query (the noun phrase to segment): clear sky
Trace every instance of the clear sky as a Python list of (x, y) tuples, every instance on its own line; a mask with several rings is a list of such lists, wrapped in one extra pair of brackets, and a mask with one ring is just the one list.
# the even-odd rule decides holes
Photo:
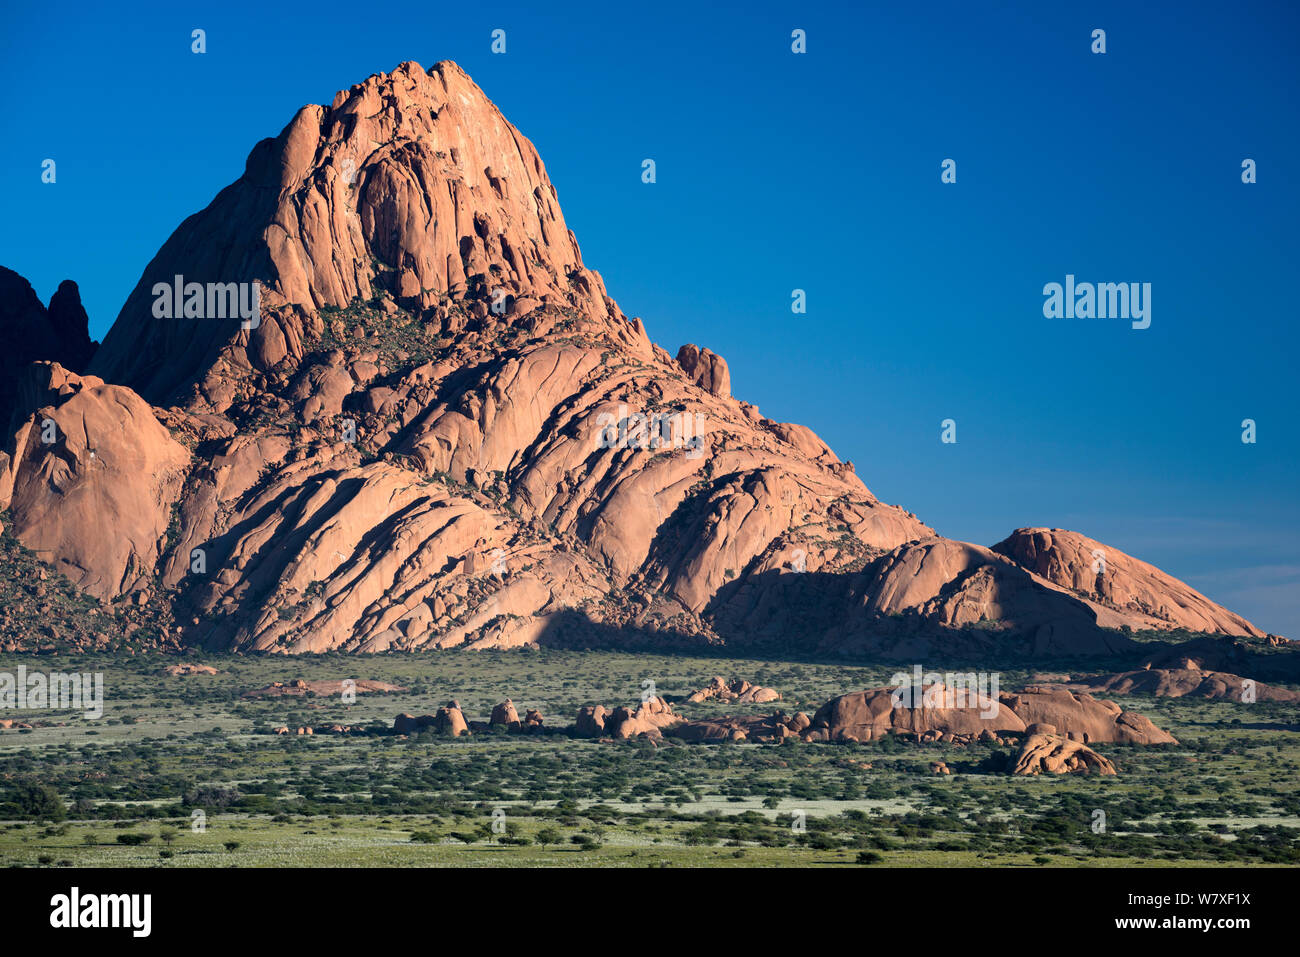
[[(255, 141), (278, 133), (299, 107), (405, 61), (456, 60), (538, 147), (589, 265), (603, 274), (612, 296), (669, 350), (691, 340), (728, 358), (734, 391), (773, 418), (812, 426), (883, 500), (904, 505), (947, 536), (991, 545), (1019, 525), (1073, 528), (1160, 566), (1268, 629), (1300, 638), (1300, 534), (1296, 299), (1300, 254), (1300, 15), (1292, 2), (739, 3), (559, 4), (328, 3), (92, 4), (77, 0), (56, 5), (6, 3), (0, 34), (0, 76), (8, 93), (0, 121), (0, 262), (29, 278), (45, 301), (64, 277), (77, 281), (100, 339), (150, 258), (179, 222), (238, 176)], [(1151, 282), (1151, 328), (1135, 331), (1125, 320), (1045, 319), (1043, 287), (1070, 274), (1085, 282)], [(792, 289), (807, 290), (808, 313), (791, 313)], [(957, 443), (940, 443), (940, 421), (957, 421)], [(192, 29), (206, 29), (207, 53), (190, 53)], [(657, 183), (641, 183), (642, 159), (657, 161)], [(1243, 159), (1256, 160), (1258, 183), (1241, 183)], [(506, 30), (506, 54), (490, 52), (492, 30)], [(791, 53), (793, 29), (807, 31), (807, 53)], [(1257, 420), (1258, 442), (1241, 442), (1244, 418)], [(55, 184), (40, 182), (43, 159), (57, 161)], [(956, 160), (957, 183), (942, 184), (940, 164)], [(1106, 30), (1106, 53), (1091, 53), (1093, 29)]]

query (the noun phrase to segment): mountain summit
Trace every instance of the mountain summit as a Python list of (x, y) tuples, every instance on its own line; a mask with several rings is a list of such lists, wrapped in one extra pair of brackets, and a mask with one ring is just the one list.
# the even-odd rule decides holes
[[(727, 362), (707, 348), (662, 349), (609, 298), (599, 275), (586, 267), (537, 152), (455, 63), (406, 64), (299, 111), (281, 134), (254, 147), (243, 176), (180, 226), (147, 267), (84, 376), (49, 361), (28, 366), (18, 392), (24, 414), (0, 459), (0, 507), (8, 508), (14, 533), (95, 598), (157, 604), (173, 617), (182, 642), (212, 648), (292, 652), (574, 643), (719, 641), (914, 655), (936, 647), (1080, 653), (1112, 651), (1128, 643), (1117, 629), (1179, 626), (1253, 636), (1259, 630), (1167, 576), (1116, 551), (1116, 581), (1079, 571), (1080, 556), (1100, 543), (1054, 530), (1021, 530), (994, 549), (944, 539), (903, 508), (882, 504), (808, 427), (773, 421), (731, 394)], [(254, 315), (232, 308), (255, 283)]]
[(277, 138), (260, 141), (248, 157), (245, 174), (201, 212), (185, 220), (146, 269), (95, 359), (92, 374), (131, 387), (153, 403), (173, 400), (202, 378), (231, 335), (230, 324), (218, 322), (158, 322), (153, 313), (155, 283), (171, 284), (176, 276), (203, 284), (258, 281), (266, 288), (265, 306), (293, 305), (251, 336), (255, 349), (294, 350), (310, 332), (307, 316), (385, 295), (411, 312), (425, 311), (448, 299), (487, 298), (491, 288), (501, 288), (511, 301), (524, 297), (566, 305), (593, 319), (612, 319), (618, 314), (598, 275), (586, 269), (537, 151), (457, 65), (443, 61), (427, 71), (409, 62), (337, 94), (331, 106), (304, 106)]

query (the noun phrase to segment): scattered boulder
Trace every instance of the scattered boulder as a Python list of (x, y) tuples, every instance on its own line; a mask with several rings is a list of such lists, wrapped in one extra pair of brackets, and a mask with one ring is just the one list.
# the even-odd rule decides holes
[(574, 734), (584, 737), (611, 737), (617, 739), (625, 739), (641, 735), (653, 738), (661, 738), (663, 730), (680, 723), (683, 719), (672, 711), (671, 706), (661, 696), (652, 696), (638, 706), (635, 710), (621, 706), (608, 710), (600, 705), (583, 707), (579, 710), (575, 722)]
[(253, 698), (260, 697), (304, 696), (308, 694), (325, 697), (343, 694), (349, 687), (358, 694), (367, 693), (396, 693), (408, 691), (405, 687), (384, 682), (365, 679), (359, 680), (348, 679), (308, 681), (300, 678), (287, 682), (275, 682), (262, 688), (244, 692), (243, 697)]
[(1080, 678), (1062, 685), (1067, 689), (1110, 694), (1144, 694), (1159, 697), (1195, 697), (1209, 699), (1224, 699), (1249, 703), (1253, 694), (1253, 701), (1291, 703), (1300, 701), (1300, 692), (1258, 682), (1231, 673), (1193, 668), (1149, 668)]
[(736, 678), (728, 682), (720, 676), (714, 676), (707, 685), (689, 696), (688, 701), (694, 703), (715, 700), (726, 702), (746, 702), (763, 703), (780, 700), (781, 696), (779, 692), (771, 688), (752, 684), (747, 680)]
[(195, 675), (199, 674), (210, 675), (215, 675), (220, 673), (217, 669), (211, 666), (189, 663), (183, 663), (166, 666), (163, 670), (163, 673), (170, 676)]
[(606, 721), (609, 714), (603, 705), (580, 707), (575, 719), (575, 732), (578, 736), (592, 738), (602, 736), (605, 732)]
[(470, 734), (470, 729), (457, 700), (453, 700), (433, 714), (427, 714), (416, 716), (406, 713), (398, 715), (394, 722), (392, 730), (394, 734), (414, 734), (431, 727), (438, 733), (453, 737)]
[(787, 738), (798, 737), (810, 724), (809, 717), (801, 712), (791, 718), (779, 712), (768, 716), (753, 716), (723, 717), (682, 722), (664, 730), (664, 735), (688, 742), (697, 743), (728, 741), (751, 741), (757, 743), (779, 743)]
[(458, 701), (453, 699), (440, 709), (433, 718), (437, 732), (453, 737), (470, 734), (469, 728)]
[(507, 699), (493, 708), (489, 721), (489, 726), (503, 726), (512, 732), (521, 729), (521, 723), (515, 707), (511, 699)]
[(393, 734), (410, 734), (415, 733), (435, 723), (435, 716), (429, 714), (414, 716), (409, 713), (401, 713), (394, 719)]
[(1083, 743), (1053, 734), (1034, 734), (1027, 737), (1011, 771), (1015, 775), (1034, 775), (1042, 773), (1054, 773), (1091, 772), (1106, 775), (1116, 775), (1116, 770), (1110, 761)]

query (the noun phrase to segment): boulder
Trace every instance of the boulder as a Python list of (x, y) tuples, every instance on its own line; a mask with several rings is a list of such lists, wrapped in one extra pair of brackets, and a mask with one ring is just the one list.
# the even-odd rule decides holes
[(1189, 660), (1190, 668), (1148, 668), (1081, 678), (1066, 684), (1067, 688), (1097, 694), (1141, 694), (1162, 697), (1192, 697), (1210, 699), (1225, 699), (1240, 702), (1252, 698), (1257, 702), (1294, 703), (1300, 701), (1300, 692), (1247, 679), (1239, 675), (1221, 671), (1203, 670)]
[(724, 359), (706, 348), (702, 350), (693, 344), (684, 344), (679, 350), (676, 360), (678, 364), (691, 380), (714, 395), (725, 398), (730, 396), (730, 383), (729, 370)]
[(489, 726), (503, 726), (512, 732), (520, 729), (521, 723), (513, 702), (508, 698), (507, 700), (494, 706), (489, 721)]
[(1044, 773), (1090, 772), (1105, 775), (1116, 775), (1116, 770), (1110, 761), (1083, 743), (1056, 735), (1046, 734), (1035, 734), (1027, 737), (1010, 773), (1017, 775), (1033, 775)]
[(918, 736), (931, 735), (935, 741), (945, 733), (966, 736), (977, 736), (986, 731), (996, 734), (1007, 732), (1021, 733), (1025, 728), (1024, 720), (1003, 703), (972, 693), (963, 700), (942, 685), (930, 685), (912, 701), (904, 688), (885, 688), (849, 693), (832, 699), (820, 707), (803, 733), (805, 738), (822, 731), (827, 740), (847, 740), (871, 741), (892, 733), (909, 732)]
[(764, 703), (780, 700), (781, 694), (774, 689), (755, 685), (743, 679), (737, 678), (728, 682), (720, 676), (715, 676), (707, 685), (690, 695), (687, 700), (693, 703), (715, 700), (726, 702), (747, 702)]
[(150, 586), (190, 461), (190, 452), (171, 437), (147, 403), (129, 389), (89, 376), (78, 376), (51, 362), (27, 367), (17, 402), (31, 411), (18, 427), (0, 461), (0, 509), (8, 508), (14, 534), (29, 548), (42, 555), (83, 591), (106, 601)]
[(603, 705), (580, 707), (575, 719), (575, 734), (581, 737), (599, 737), (604, 735), (608, 713)]
[(1029, 686), (1024, 691), (1000, 694), (1001, 703), (1020, 717), (1027, 726), (1035, 724), (1050, 725), (1063, 734), (1078, 733), (1086, 743), (1112, 742), (1137, 745), (1178, 744), (1177, 740), (1140, 714), (1124, 711), (1114, 702), (1096, 699), (1086, 693), (1040, 686)]
[(469, 729), (465, 718), (458, 702), (454, 700), (439, 709), (434, 717), (434, 724), (439, 733), (453, 737), (469, 734)]

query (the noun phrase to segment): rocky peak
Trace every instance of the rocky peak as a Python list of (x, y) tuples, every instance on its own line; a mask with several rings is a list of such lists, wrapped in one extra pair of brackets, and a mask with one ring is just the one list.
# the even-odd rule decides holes
[[(56, 365), (29, 367), (14, 401), (23, 409), (0, 452), (0, 499), (19, 541), (49, 557), (78, 587), (105, 600), (166, 605), (190, 645), (278, 652), (372, 651), (551, 644), (724, 642), (901, 655), (1004, 653), (1112, 654), (1129, 648), (1116, 629), (1175, 624), (1161, 609), (1185, 605), (1181, 583), (1115, 553), (1102, 586), (1083, 572), (1094, 541), (1004, 542), (995, 550), (941, 538), (908, 511), (882, 503), (810, 428), (772, 421), (731, 395), (729, 367), (719, 355), (688, 343), (676, 356), (651, 343), (640, 320), (627, 321), (581, 258), (537, 152), (455, 64), (405, 64), (300, 111), (280, 135), (253, 148), (244, 175), (178, 228), (146, 269), (85, 376)], [(21, 282), (0, 304), (0, 326), (46, 336), (81, 321), (74, 289), (60, 289), (48, 315)], [(259, 283), (257, 310), (214, 313), (211, 285)], [(1228, 634), (1251, 633), (1247, 624), (1202, 598), (1197, 621)]]
[(456, 64), (445, 61), (426, 71), (412, 61), (339, 92), (329, 106), (304, 106), (277, 137), (259, 142), (248, 158), (245, 173), (201, 212), (186, 220), (145, 270), (98, 355), (94, 371), (105, 379), (130, 385), (151, 401), (166, 402), (203, 375), (226, 344), (265, 336), (242, 328), (237, 318), (158, 319), (154, 316), (154, 286), (182, 276), (186, 283), (262, 283), (263, 317), (279, 325), (276, 335), (291, 343), (303, 336), (320, 310), (338, 309), (387, 294), (405, 309), (428, 310), (449, 300), (474, 300), (486, 315), (506, 315), (523, 302), (566, 306), (591, 321), (625, 323), (596, 273), (586, 269), (537, 151)]
[(47, 307), (42, 304), (29, 282), (12, 269), (0, 268), (0, 356), (0, 426), (8, 424), (17, 393), (21, 370), (34, 361), (50, 361), (76, 372), (83, 372), (96, 348), (88, 333), (88, 317), (81, 303), (77, 283), (64, 279)]

